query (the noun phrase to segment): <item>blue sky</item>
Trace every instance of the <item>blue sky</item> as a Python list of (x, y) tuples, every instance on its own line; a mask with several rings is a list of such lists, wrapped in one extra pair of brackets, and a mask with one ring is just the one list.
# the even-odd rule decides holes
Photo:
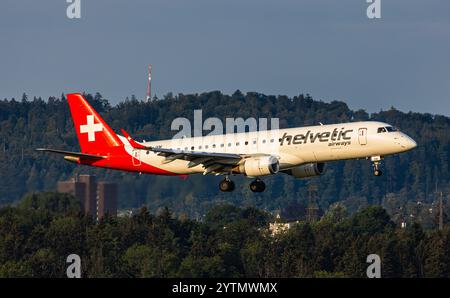
[(78, 21), (66, 18), (66, 0), (2, 0), (0, 4), (0, 98), (20, 97), (22, 93), (44, 97), (77, 91), (99, 92), (115, 103), (134, 93), (138, 98), (145, 98), (147, 64), (153, 64), (153, 92), (160, 97), (168, 92), (179, 93), (198, 93), (215, 90), (231, 93), (237, 89), (272, 94), (296, 95), (300, 93), (310, 93), (314, 98), (326, 101), (343, 100), (353, 109), (361, 108), (374, 112), (394, 106), (403, 111), (429, 112), (450, 116), (450, 1), (430, 0), (382, 0), (382, 19), (370, 21), (366, 16), (366, 0), (161, 0), (155, 1), (81, 0), (82, 16)]

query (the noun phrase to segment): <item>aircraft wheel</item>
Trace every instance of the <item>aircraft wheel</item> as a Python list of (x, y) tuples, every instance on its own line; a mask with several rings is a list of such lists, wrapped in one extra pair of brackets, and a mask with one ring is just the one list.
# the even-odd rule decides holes
[(234, 182), (228, 179), (225, 179), (221, 181), (219, 185), (219, 189), (223, 192), (230, 192), (234, 190), (235, 189), (235, 185)]
[(264, 182), (260, 180), (256, 180), (250, 183), (250, 190), (253, 192), (262, 192), (264, 191), (266, 187)]
[(374, 175), (377, 176), (381, 176), (382, 175), (382, 171), (378, 169), (374, 170)]

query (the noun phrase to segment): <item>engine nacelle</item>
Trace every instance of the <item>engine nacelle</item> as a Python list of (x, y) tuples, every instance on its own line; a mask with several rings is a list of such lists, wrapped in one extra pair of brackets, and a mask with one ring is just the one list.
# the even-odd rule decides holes
[(279, 171), (279, 161), (277, 157), (271, 156), (262, 156), (260, 157), (254, 157), (246, 159), (244, 162), (233, 169), (233, 172), (245, 174), (246, 176), (255, 177), (268, 175), (275, 174)]
[(325, 169), (325, 164), (323, 163), (310, 163), (302, 165), (301, 165), (285, 171), (282, 171), (296, 178), (304, 178), (316, 176), (321, 175), (324, 173)]

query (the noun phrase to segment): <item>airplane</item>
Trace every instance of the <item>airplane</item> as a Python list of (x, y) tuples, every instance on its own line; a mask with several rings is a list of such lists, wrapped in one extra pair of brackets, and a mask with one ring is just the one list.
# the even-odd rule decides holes
[(282, 173), (298, 178), (304, 178), (323, 175), (326, 162), (353, 159), (371, 159), (375, 176), (381, 176), (380, 162), (386, 156), (408, 151), (416, 147), (417, 143), (409, 136), (389, 124), (376, 121), (369, 121), (345, 123), (248, 132), (142, 142), (135, 141), (125, 130), (121, 129), (122, 135), (116, 134), (80, 93), (68, 94), (67, 98), (81, 151), (77, 152), (43, 148), (39, 148), (35, 150), (65, 155), (63, 159), (77, 164), (140, 173), (173, 176), (183, 176), (200, 173), (225, 176), (219, 183), (219, 189), (224, 192), (232, 192), (236, 186), (229, 176), (241, 174), (253, 179), (250, 185), (250, 190), (257, 193), (264, 191), (266, 187), (261, 177)]

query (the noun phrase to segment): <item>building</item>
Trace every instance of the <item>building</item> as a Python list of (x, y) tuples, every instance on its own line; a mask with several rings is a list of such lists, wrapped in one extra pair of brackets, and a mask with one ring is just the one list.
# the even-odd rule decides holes
[(67, 193), (73, 195), (76, 199), (82, 203), (82, 207), (84, 210), (86, 186), (84, 183), (76, 181), (77, 180), (73, 179), (69, 181), (59, 181), (57, 184), (57, 192), (62, 193)]
[(112, 216), (117, 216), (117, 184), (102, 181), (98, 183), (97, 190), (97, 218), (101, 218), (108, 214)]
[(269, 231), (272, 236), (274, 236), (285, 233), (294, 226), (299, 224), (299, 222), (297, 221), (296, 222), (280, 223), (274, 222), (276, 223), (269, 223)]
[(61, 193), (68, 193), (73, 195), (81, 204), (82, 209), (85, 215), (95, 216), (98, 221), (107, 214), (114, 216), (117, 216), (117, 184), (101, 181), (97, 183), (95, 175), (80, 175), (68, 181), (59, 181), (57, 184), (57, 191)]
[(269, 223), (269, 231), (272, 237), (273, 236), (274, 236), (285, 233), (286, 232), (294, 226), (299, 224), (299, 221), (291, 222), (287, 222), (285, 223), (281, 222), (281, 217), (279, 213), (278, 215), (277, 213), (275, 222), (271, 223)]
[(81, 201), (83, 210), (84, 209), (85, 214), (95, 215), (97, 212), (97, 189), (96, 176), (92, 175), (79, 175), (75, 180), (79, 183), (83, 183), (85, 186), (85, 193), (84, 200)]

